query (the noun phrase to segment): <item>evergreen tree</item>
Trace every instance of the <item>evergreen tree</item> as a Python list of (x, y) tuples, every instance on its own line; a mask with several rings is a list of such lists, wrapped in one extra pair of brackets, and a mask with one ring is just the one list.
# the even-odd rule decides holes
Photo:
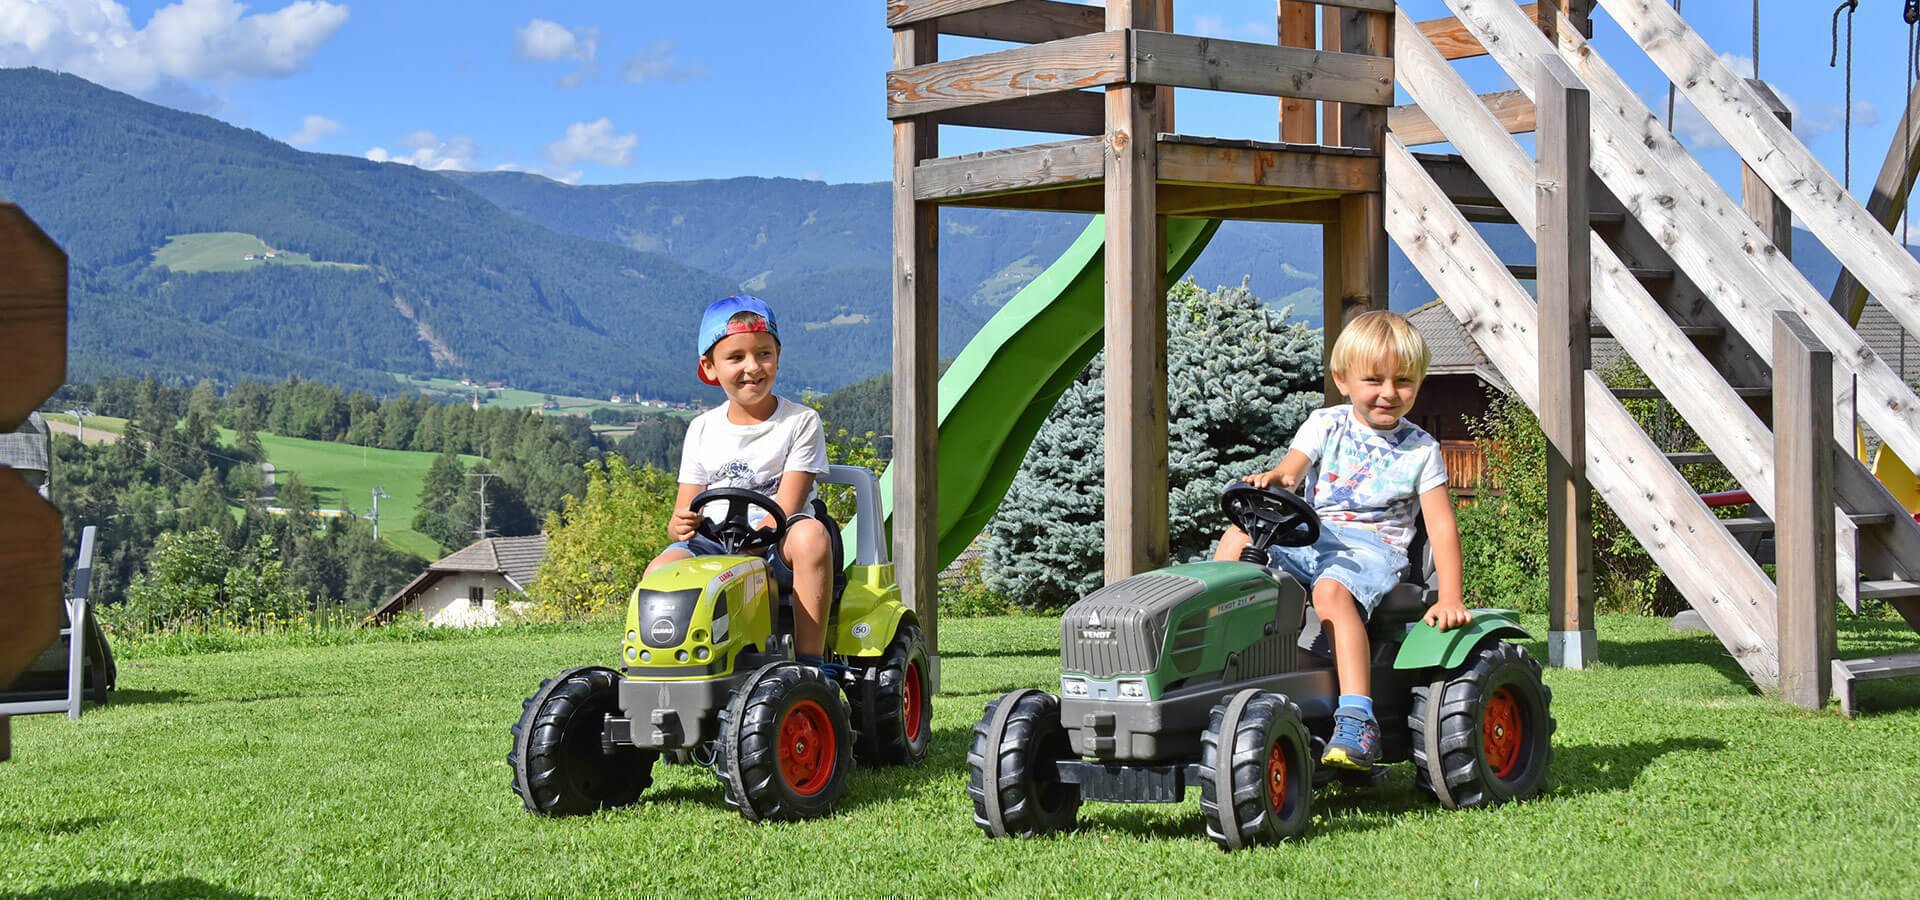
[[(1179, 561), (1205, 556), (1226, 524), (1219, 511), (1218, 493), (1235, 478), (1276, 465), (1294, 431), (1321, 402), (1322, 344), (1320, 332), (1287, 320), (1289, 310), (1269, 311), (1245, 286), (1206, 292), (1187, 281), (1171, 290), (1168, 303), (1169, 505), (1171, 557)], [(1104, 533), (1103, 356), (1098, 356), (1065, 393), (1036, 436), (1021, 469), (987, 529), (983, 574), (989, 587), (1030, 607), (1059, 607), (1100, 586), (1103, 578)]]

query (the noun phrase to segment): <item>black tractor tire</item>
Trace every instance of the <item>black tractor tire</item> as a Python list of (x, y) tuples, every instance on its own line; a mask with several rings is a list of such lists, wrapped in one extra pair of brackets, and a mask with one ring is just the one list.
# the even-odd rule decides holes
[(1313, 744), (1298, 707), (1284, 695), (1247, 689), (1219, 702), (1211, 711), (1207, 730), (1202, 735), (1199, 781), (1201, 808), (1208, 836), (1227, 852), (1301, 837), (1310, 825), (1314, 780)]
[(513, 786), (528, 811), (549, 816), (579, 815), (635, 803), (650, 784), (657, 753), (630, 747), (606, 753), (601, 745), (605, 716), (618, 711), (617, 689), (621, 675), (606, 667), (579, 667), (542, 682), (538, 691), (523, 703), (523, 714), (512, 728), (513, 742), (507, 759), (513, 774)]
[(738, 688), (721, 714), (715, 770), (725, 790), (725, 801), (749, 821), (791, 821), (827, 816), (846, 792), (854, 742), (847, 703), (839, 687), (816, 668), (784, 660), (759, 668)]
[(967, 759), (969, 768), (968, 793), (972, 800), (975, 824), (990, 837), (1033, 836), (1073, 829), (1081, 801), (1080, 786), (1061, 781), (1057, 763), (1073, 757), (1069, 736), (1061, 722), (1059, 698), (1042, 691), (1015, 691), (987, 704), (983, 717), (974, 727)]
[(1429, 792), (1447, 809), (1469, 808), (1531, 798), (1544, 789), (1551, 755), (1551, 737), (1557, 724), (1550, 714), (1551, 691), (1542, 681), (1540, 664), (1522, 648), (1503, 641), (1481, 647), (1460, 668), (1436, 675), (1429, 684), (1414, 687), (1409, 722), (1416, 784)]
[(919, 627), (903, 623), (878, 663), (858, 670), (853, 704), (854, 728), (857, 733), (856, 757), (862, 764), (879, 765), (917, 764), (927, 757), (931, 742), (931, 668)]

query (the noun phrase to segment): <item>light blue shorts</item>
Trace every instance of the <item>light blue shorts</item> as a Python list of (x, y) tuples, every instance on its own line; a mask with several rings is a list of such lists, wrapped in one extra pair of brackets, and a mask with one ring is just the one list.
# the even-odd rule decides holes
[(1386, 544), (1374, 530), (1323, 524), (1320, 537), (1315, 544), (1304, 547), (1271, 547), (1268, 552), (1271, 564), (1310, 588), (1321, 580), (1332, 580), (1346, 587), (1360, 607), (1363, 618), (1368, 617), (1384, 596), (1400, 582), (1408, 563), (1405, 552)]

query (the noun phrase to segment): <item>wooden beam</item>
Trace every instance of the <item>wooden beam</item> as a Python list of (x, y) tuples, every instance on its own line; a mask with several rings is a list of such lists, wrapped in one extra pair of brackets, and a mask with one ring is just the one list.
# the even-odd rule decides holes
[(66, 255), (18, 205), (0, 200), (0, 273), (0, 335), (5, 336), (6, 362), (3, 382), (7, 389), (0, 392), (0, 433), (12, 432), (48, 396), (64, 382), (66, 373), (68, 264)]
[(1391, 106), (1393, 98), (1393, 73), (1391, 57), (1313, 50), (1140, 30), (1133, 32), (1129, 81), (1138, 83), (1274, 96), (1288, 96), (1378, 106)]
[(1172, 184), (1163, 180), (1158, 189), (1157, 203), (1159, 214), (1165, 216), (1223, 218), (1236, 218), (1235, 212), (1242, 209), (1263, 209), (1298, 203), (1317, 202), (1338, 196), (1323, 192), (1303, 192), (1279, 191), (1238, 187), (1215, 187)]
[[(1155, 87), (1129, 84), (1108, 87), (1105, 181), (1105, 503), (1105, 575), (1108, 583), (1163, 565), (1168, 551), (1168, 520), (1165, 291), (1164, 286), (1164, 224), (1156, 208), (1158, 142), (1155, 133)], [(1147, 0), (1108, 0), (1107, 24), (1110, 29), (1147, 27), (1157, 23), (1156, 7)]]
[(1323, 6), (1390, 15), (1396, 10), (1396, 0), (1317, 0)]
[[(1712, 514), (1597, 376), (1588, 374), (1585, 389), (1589, 477), (1593, 488), (1616, 510), (1636, 538), (1702, 614), (1739, 665), (1759, 684), (1773, 686), (1777, 677), (1777, 655), (1772, 632), (1773, 584)], [(1386, 155), (1387, 227), (1396, 242), (1530, 409), (1540, 408), (1535, 359), (1537, 319), (1532, 300), (1479, 235), (1400, 144), (1390, 139)], [(1768, 614), (1762, 619), (1744, 611), (1763, 603)], [(1648, 498), (1659, 498), (1660, 509), (1652, 509)]]
[(1537, 301), (1539, 332), (1540, 423), (1548, 443), (1547, 461), (1549, 561), (1550, 665), (1581, 670), (1597, 660), (1592, 573), (1591, 502), (1585, 474), (1584, 382), (1590, 366), (1590, 292), (1591, 234), (1588, 193), (1589, 149), (1589, 95), (1566, 63), (1555, 57), (1540, 60), (1535, 78), (1539, 109), (1535, 239), (1538, 248)]
[(1835, 594), (1834, 479), (1832, 417), (1826, 414), (1832, 402), (1832, 354), (1796, 315), (1778, 310), (1773, 318), (1774, 395), (1776, 505), (1775, 549), (1778, 593), (1779, 696), (1783, 701), (1808, 709), (1823, 708), (1831, 689), (1831, 663), (1835, 650)]
[[(893, 463), (896, 473), (892, 525), (895, 571), (904, 602), (915, 612), (930, 656), (935, 656), (933, 679), (938, 684), (937, 524), (938, 444), (938, 206), (917, 196), (917, 163), (937, 155), (937, 125), (908, 118), (894, 122), (893, 249)], [(937, 35), (931, 24), (921, 23), (894, 30), (894, 65), (902, 70), (931, 63), (937, 52)]]
[[(1278, 42), (1281, 46), (1311, 49), (1317, 45), (1314, 4), (1303, 0), (1277, 0)], [(1313, 101), (1291, 97), (1282, 97), (1279, 104), (1279, 137), (1283, 142), (1315, 143), (1317, 134), (1316, 105)]]
[[(1449, 17), (1418, 22), (1417, 26), (1430, 43), (1448, 60), (1458, 60), (1486, 55), (1486, 50), (1457, 17)], [(1523, 4), (1522, 11), (1537, 24), (1541, 24), (1540, 3)]]
[[(1618, 21), (1733, 148), (1763, 177), (1799, 218), (1848, 271), (1854, 273), (1910, 333), (1920, 333), (1920, 265), (1827, 170), (1787, 127), (1769, 115), (1756, 114), (1765, 104), (1672, 9), (1654, 0), (1602, 0), (1601, 5)], [(1905, 459), (1920, 459), (1904, 450), (1897, 451)]]
[(1088, 214), (1097, 215), (1104, 211), (1104, 187), (1100, 182), (1082, 185), (1029, 192), (1000, 194), (978, 197), (971, 197), (944, 202), (942, 206)]
[(1104, 11), (1100, 7), (1054, 0), (887, 0), (887, 24), (890, 29), (922, 22), (934, 22), (938, 33), (1025, 43), (1035, 43), (1105, 31)]
[(1016, 148), (958, 157), (929, 160), (918, 165), (914, 181), (915, 199), (930, 201), (946, 201), (1036, 190), (1073, 184), (1099, 182), (1104, 176), (1104, 148), (1100, 138), (1085, 138), (1076, 140)]
[(1128, 80), (1127, 32), (1114, 31), (1063, 39), (1042, 44), (967, 57), (962, 59), (897, 68), (887, 73), (888, 117), (894, 119), (985, 103), (1011, 100), (1041, 93), (1077, 90), (1121, 83)]
[[(1479, 99), (1496, 118), (1502, 127), (1509, 133), (1533, 132), (1536, 128), (1536, 113), (1534, 104), (1523, 90), (1506, 90), (1479, 95)], [(1433, 123), (1429, 116), (1417, 103), (1392, 107), (1388, 113), (1388, 127), (1401, 142), (1409, 146), (1440, 142), (1448, 140)]]
[(939, 20), (938, 27), (942, 34), (1021, 43), (1038, 43), (1104, 31), (1104, 12), (1098, 7), (1044, 0), (1019, 0), (992, 8), (947, 16)]
[[(1792, 217), (1791, 211), (1756, 172), (1742, 161), (1742, 207), (1755, 222), (1761, 231), (1778, 249), (1781, 254), (1791, 257)], [(1769, 86), (1757, 80), (1749, 80), (1749, 84), (1766, 103), (1769, 112), (1786, 125), (1791, 126), (1791, 112)]]
[(1241, 221), (1286, 222), (1290, 223), (1325, 224), (1336, 220), (1339, 214), (1338, 199), (1322, 199), (1254, 207), (1244, 207), (1219, 213), (1209, 217)]
[(1193, 184), (1238, 185), (1346, 192), (1379, 191), (1379, 157), (1321, 153), (1311, 149), (1266, 149), (1160, 141), (1159, 175), (1162, 181)]
[[(1867, 204), (1868, 211), (1882, 227), (1892, 232), (1906, 210), (1916, 174), (1920, 174), (1920, 89), (1910, 93), (1909, 103), (1897, 128)], [(1829, 296), (1830, 302), (1850, 323), (1857, 325), (1868, 296), (1866, 289), (1844, 267)]]
[(1067, 91), (1043, 93), (980, 105), (960, 107), (930, 114), (926, 117), (937, 124), (1065, 134), (1096, 135), (1104, 133), (1104, 98), (1096, 91)]

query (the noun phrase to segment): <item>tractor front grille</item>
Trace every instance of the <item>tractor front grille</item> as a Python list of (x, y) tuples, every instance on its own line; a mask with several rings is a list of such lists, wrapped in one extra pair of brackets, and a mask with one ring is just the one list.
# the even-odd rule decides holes
[(1071, 607), (1062, 618), (1062, 670), (1103, 678), (1126, 674), (1144, 674), (1157, 670), (1170, 614), (1181, 603), (1201, 593), (1206, 584), (1190, 577), (1162, 574), (1148, 574), (1128, 578), (1097, 590)]

